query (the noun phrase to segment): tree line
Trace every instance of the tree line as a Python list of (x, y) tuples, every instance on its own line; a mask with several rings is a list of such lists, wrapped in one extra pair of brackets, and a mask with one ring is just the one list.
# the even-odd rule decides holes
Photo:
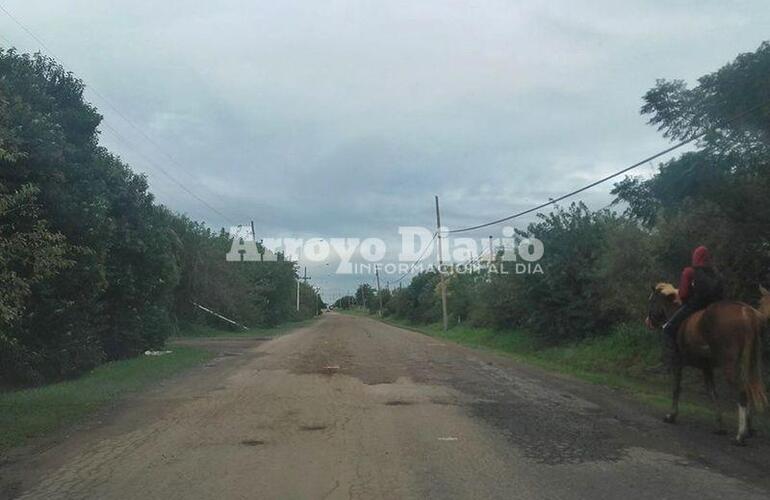
[[(536, 237), (544, 243), (543, 274), (503, 274), (499, 258), (494, 267), (467, 274), (449, 273), (446, 282), (451, 324), (461, 323), (503, 329), (523, 329), (546, 344), (570, 342), (608, 333), (624, 323), (642, 324), (652, 283), (665, 281), (677, 284), (680, 270), (689, 263), (692, 249), (699, 245), (709, 246), (726, 284), (727, 297), (756, 304), (759, 284), (770, 284), (770, 43), (765, 42), (754, 52), (742, 54), (719, 70), (701, 77), (692, 89), (682, 80), (660, 80), (644, 95), (641, 113), (668, 139), (681, 141), (705, 132), (695, 148), (660, 165), (652, 178), (628, 177), (613, 186), (614, 204), (603, 210), (591, 210), (579, 201), (538, 215), (537, 221), (517, 231), (518, 238)], [(433, 323), (441, 320), (439, 274), (433, 270), (416, 275), (406, 287), (383, 292), (384, 314), (416, 323)], [(369, 309), (376, 312), (380, 304), (373, 298), (366, 298)]]
[(95, 107), (83, 100), (84, 83), (49, 57), (0, 49), (0, 386), (41, 383), (74, 376), (105, 361), (127, 358), (162, 345), (167, 337), (191, 324), (225, 325), (192, 305), (196, 302), (248, 326), (269, 326), (318, 314), (316, 292), (306, 284), (301, 287), (304, 306), (296, 312), (297, 269), (295, 263), (283, 259), (268, 263), (224, 261), (232, 243), (227, 231), (217, 231), (157, 203), (149, 191), (146, 178), (132, 171), (122, 160), (99, 144), (98, 127), (102, 118)]

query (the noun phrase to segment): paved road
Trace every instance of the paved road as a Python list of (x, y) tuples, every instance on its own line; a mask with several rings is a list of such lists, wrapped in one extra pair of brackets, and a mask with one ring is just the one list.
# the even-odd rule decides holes
[(472, 350), (363, 318), (329, 314), (315, 324), (268, 342), (217, 340), (205, 344), (221, 354), (212, 362), (126, 401), (103, 418), (48, 448), (27, 453), (5, 468), (5, 481), (14, 478), (13, 493), (21, 498), (174, 499), (472, 498), (536, 499), (609, 498), (768, 498), (770, 451), (767, 438), (756, 437), (749, 448), (733, 447), (728, 436), (712, 436), (707, 429), (684, 423), (675, 428), (661, 423), (657, 415), (617, 393), (544, 372), (492, 354)]

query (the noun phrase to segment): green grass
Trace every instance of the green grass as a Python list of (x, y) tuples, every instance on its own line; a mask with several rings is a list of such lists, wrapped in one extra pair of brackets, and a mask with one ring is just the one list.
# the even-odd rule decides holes
[(35, 388), (0, 393), (0, 451), (23, 444), (30, 438), (41, 436), (77, 422), (107, 404), (131, 392), (139, 390), (156, 382), (211, 358), (213, 354), (202, 350), (185, 347), (173, 347), (171, 354), (160, 356), (144, 356), (103, 364), (77, 379)]
[[(384, 322), (471, 347), (491, 350), (550, 371), (567, 374), (588, 382), (608, 386), (622, 391), (662, 412), (669, 409), (671, 400), (669, 377), (661, 366), (659, 336), (638, 325), (622, 325), (609, 335), (592, 338), (566, 346), (540, 347), (534, 338), (521, 331), (501, 331), (456, 325), (445, 332), (439, 324), (423, 325), (413, 325), (403, 321), (386, 318)], [(700, 371), (686, 368), (683, 381), (683, 397), (680, 403), (680, 412), (684, 418), (691, 418), (710, 423), (713, 418), (713, 412), (708, 402), (694, 393), (701, 390), (702, 382)], [(770, 431), (770, 423), (764, 418), (757, 422), (757, 428), (766, 432)], [(730, 426), (734, 421), (734, 414), (725, 411), (725, 420)], [(722, 399), (723, 409), (730, 402)]]
[(180, 333), (171, 338), (205, 338), (228, 337), (275, 337), (286, 333), (294, 329), (306, 326), (314, 322), (316, 318), (312, 319), (284, 323), (275, 327), (267, 328), (251, 328), (247, 330), (239, 329), (221, 329), (215, 328), (205, 325), (190, 325), (180, 330)]
[(359, 306), (352, 306), (349, 308), (340, 308), (336, 309), (336, 311), (351, 315), (358, 316), (370, 316), (368, 309), (364, 309), (363, 307)]

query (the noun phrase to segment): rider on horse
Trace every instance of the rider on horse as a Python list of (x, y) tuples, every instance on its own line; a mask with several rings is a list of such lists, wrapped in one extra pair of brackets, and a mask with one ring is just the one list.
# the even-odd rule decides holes
[(670, 364), (679, 359), (679, 351), (676, 336), (680, 327), (689, 316), (715, 302), (722, 300), (723, 296), (723, 286), (720, 278), (711, 263), (711, 256), (706, 246), (699, 246), (692, 252), (692, 265), (684, 268), (681, 274), (680, 283), (678, 291), (679, 299), (682, 304), (663, 327), (664, 336), (668, 347), (668, 360)]

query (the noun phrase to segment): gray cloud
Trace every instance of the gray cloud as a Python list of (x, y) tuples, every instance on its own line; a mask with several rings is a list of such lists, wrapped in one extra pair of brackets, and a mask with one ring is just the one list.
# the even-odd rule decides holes
[[(159, 201), (217, 227), (254, 218), (265, 235), (376, 236), (393, 239), (398, 225), (433, 223), (433, 194), (441, 195), (447, 225), (464, 225), (498, 217), (541, 202), (661, 149), (667, 144), (638, 114), (642, 95), (659, 77), (693, 79), (758, 46), (766, 34), (770, 13), (764, 0), (728, 1), (571, 1), (390, 1), (154, 2), (11, 0), (3, 4), (45, 41), (60, 61), (94, 87), (176, 159), (172, 162), (138, 135), (93, 93), (87, 93), (126, 142), (104, 128), (102, 141), (140, 171), (146, 171)], [(149, 157), (227, 215), (229, 221), (210, 211), (165, 178), (144, 157)], [(39, 50), (35, 42), (8, 19), (0, 15), (0, 33), (24, 51)], [(609, 203), (609, 184), (582, 197), (595, 208)], [(328, 286), (348, 282), (329, 277)]]

